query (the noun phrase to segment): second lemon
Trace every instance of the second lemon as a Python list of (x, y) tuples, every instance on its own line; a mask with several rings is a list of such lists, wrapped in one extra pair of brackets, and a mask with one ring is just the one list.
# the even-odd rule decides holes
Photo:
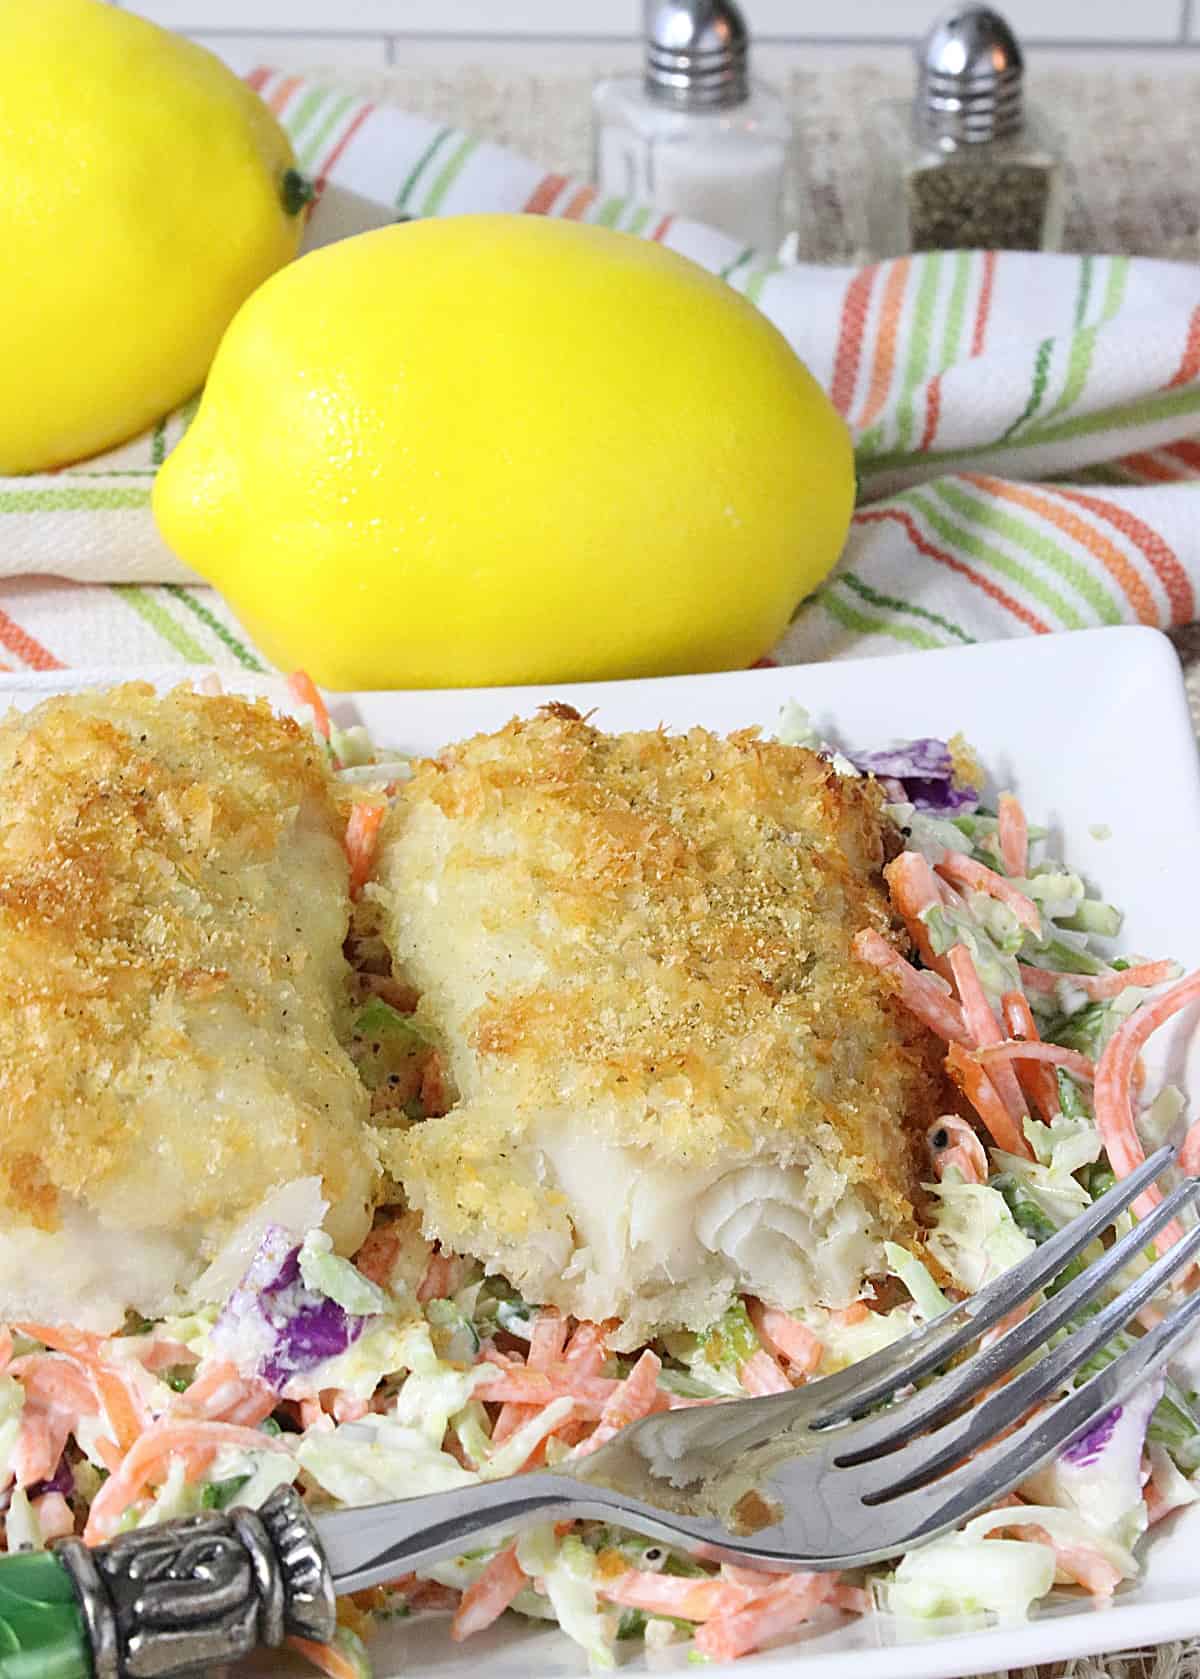
[(317, 251), (271, 278), (242, 308), (220, 347), (196, 421), (159, 476), (153, 502), (162, 533), (181, 558), (222, 589), (261, 648), (282, 667), (303, 666), (329, 687), (465, 686), (646, 675), (745, 666), (769, 649), (800, 599), (832, 568), (846, 534), (855, 488), (845, 425), (782, 336), (747, 299), (693, 263), (652, 243), (606, 230), (528, 216), (478, 215), (389, 227)]

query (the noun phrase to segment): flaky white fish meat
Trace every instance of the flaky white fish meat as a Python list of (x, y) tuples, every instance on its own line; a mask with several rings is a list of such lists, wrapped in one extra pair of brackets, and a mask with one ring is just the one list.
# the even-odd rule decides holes
[(736, 1290), (782, 1307), (849, 1305), (884, 1264), (883, 1241), (919, 1245), (919, 1140), (945, 1096), (935, 1042), (898, 1004), (886, 979), (851, 955), (853, 934), (870, 926), (902, 945), (880, 878), (890, 831), (874, 784), (840, 776), (818, 755), (743, 732), (725, 739), (704, 730), (605, 735), (561, 705), (420, 762), (385, 824), (374, 894), (397, 974), (421, 994), (415, 1021), (442, 1050), (456, 1098), (448, 1113), (388, 1132), (384, 1157), (432, 1237), (506, 1275), (530, 1299), (591, 1319), (620, 1318), (620, 1345), (635, 1346), (659, 1329), (707, 1326)]
[(349, 1027), (348, 968), (343, 954), (350, 904), (337, 787), (311, 734), (259, 703), (179, 689), (161, 700), (144, 684), (52, 700), (0, 726), (0, 1322), (31, 1317), (108, 1330), (132, 1307), (150, 1317), (167, 1310), (254, 1209), (292, 1180), (319, 1179), (329, 1227), (342, 1251), (352, 1252), (369, 1227), (379, 1174), (367, 1098), (344, 1046)]

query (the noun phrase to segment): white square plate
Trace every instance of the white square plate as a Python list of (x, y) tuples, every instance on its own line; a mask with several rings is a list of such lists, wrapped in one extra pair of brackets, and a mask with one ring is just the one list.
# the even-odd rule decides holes
[[(606, 729), (773, 726), (784, 701), (794, 698), (809, 709), (818, 731), (852, 747), (880, 747), (896, 739), (963, 732), (999, 786), (1018, 791), (1033, 821), (1051, 827), (1053, 845), (1127, 914), (1120, 948), (1200, 967), (1200, 904), (1193, 882), (1200, 839), (1200, 770), (1176, 655), (1165, 638), (1146, 628), (1117, 628), (875, 660), (668, 679), (517, 689), (340, 695), (332, 707), (339, 723), (364, 722), (378, 744), (424, 753), (471, 732), (492, 729), (550, 699), (568, 700)], [(950, 1679), (1200, 1633), (1200, 1603), (1195, 1560), (1200, 1534), (1200, 1504), (1168, 1521), (1145, 1547), (1144, 1577), (1099, 1610), (1078, 1599), (1051, 1605), (1028, 1624), (904, 1642), (883, 1618), (823, 1624), (781, 1648), (705, 1672), (757, 1679)], [(390, 1625), (374, 1647), (377, 1673), (456, 1679), (573, 1679), (587, 1671), (583, 1655), (558, 1632), (505, 1624), (463, 1646), (451, 1645), (441, 1618)], [(192, 673), (174, 670), (86, 671), (0, 678), (0, 700), (26, 707), (48, 694), (142, 676), (166, 687)], [(1200, 1092), (1200, 1048), (1190, 1010), (1156, 1038), (1148, 1058), (1152, 1081), (1168, 1076)], [(660, 1672), (686, 1669), (686, 1647), (632, 1660), (624, 1672)], [(288, 702), (282, 681), (256, 682), (221, 673), (231, 687)]]

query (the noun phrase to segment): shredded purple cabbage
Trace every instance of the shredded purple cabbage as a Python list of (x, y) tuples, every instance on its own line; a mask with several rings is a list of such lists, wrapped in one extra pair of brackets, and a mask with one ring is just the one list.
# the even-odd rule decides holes
[(974, 810), (979, 802), (979, 789), (954, 785), (954, 768), (949, 746), (936, 738), (921, 738), (884, 751), (851, 752), (846, 755), (861, 773), (875, 775), (883, 784), (892, 802), (910, 802), (917, 809), (930, 814), (951, 815)]
[(27, 1489), (27, 1496), (32, 1500), (49, 1493), (58, 1493), (66, 1497), (74, 1491), (74, 1476), (65, 1454), (61, 1457), (53, 1474), (48, 1478), (31, 1484)]
[(1021, 1492), (1038, 1503), (1060, 1506), (1081, 1517), (1098, 1536), (1128, 1546), (1146, 1525), (1141, 1467), (1149, 1423), (1164, 1390), (1164, 1378), (1160, 1375), (1144, 1383), (1121, 1404), (1092, 1419), (1082, 1434), (1054, 1459), (1022, 1484)]
[(347, 1314), (336, 1302), (307, 1288), (301, 1278), (298, 1247), (289, 1233), (277, 1225), (266, 1229), (250, 1266), (213, 1327), (210, 1346), (232, 1360), (244, 1374), (258, 1375), (280, 1393), (290, 1378), (343, 1353), (359, 1337), (368, 1319)]
[(1106, 1449), (1123, 1414), (1124, 1407), (1118, 1406), (1103, 1415), (1081, 1436), (1061, 1453), (1062, 1461), (1078, 1467), (1086, 1467), (1095, 1463)]

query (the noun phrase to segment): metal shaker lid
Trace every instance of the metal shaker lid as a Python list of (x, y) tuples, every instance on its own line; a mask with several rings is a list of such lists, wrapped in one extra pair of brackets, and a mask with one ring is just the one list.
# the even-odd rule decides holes
[(645, 87), (655, 100), (687, 110), (722, 108), (744, 102), (749, 97), (748, 68), (749, 31), (734, 0), (644, 0)]
[(982, 143), (1019, 132), (1023, 122), (1024, 55), (1012, 30), (1001, 14), (987, 7), (957, 5), (940, 15), (918, 50), (917, 125), (925, 138), (948, 149), (956, 145)]

